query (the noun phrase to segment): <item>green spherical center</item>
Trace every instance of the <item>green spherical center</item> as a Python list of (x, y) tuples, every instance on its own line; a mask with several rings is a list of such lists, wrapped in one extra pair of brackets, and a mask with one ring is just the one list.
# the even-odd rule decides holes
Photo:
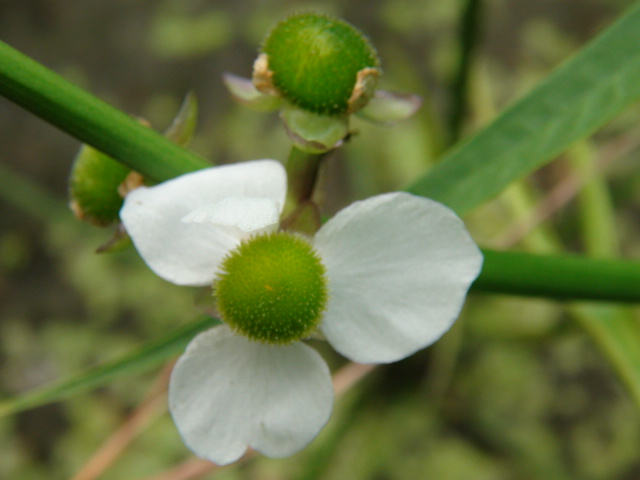
[(274, 85), (285, 99), (302, 108), (319, 114), (342, 115), (349, 109), (349, 101), (358, 82), (358, 73), (366, 69), (378, 69), (379, 63), (375, 50), (361, 32), (346, 22), (319, 14), (302, 14), (289, 17), (275, 26), (264, 42), (262, 52), (268, 55), (268, 66), (273, 75), (272, 80)]
[(214, 283), (214, 292), (216, 296), (218, 309), (224, 321), (236, 332), (254, 340), (272, 344), (285, 344), (305, 338), (312, 334), (318, 326), (328, 298), (325, 269), (313, 247), (302, 238), (288, 233), (280, 232), (253, 237), (242, 243), (225, 258), (221, 266), (222, 272)]

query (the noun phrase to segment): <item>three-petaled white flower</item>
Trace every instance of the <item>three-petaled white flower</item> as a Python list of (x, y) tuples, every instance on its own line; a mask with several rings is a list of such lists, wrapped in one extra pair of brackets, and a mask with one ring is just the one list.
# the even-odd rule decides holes
[[(387, 193), (354, 203), (334, 216), (308, 241), (326, 271), (328, 297), (320, 319), (319, 330), (337, 351), (352, 361), (363, 363), (386, 363), (400, 360), (433, 343), (451, 326), (459, 314), (468, 289), (480, 270), (483, 257), (459, 218), (445, 206), (433, 201), (404, 193)], [(170, 411), (186, 444), (198, 455), (223, 465), (237, 460), (249, 446), (271, 457), (289, 456), (304, 447), (319, 433), (331, 414), (333, 393), (329, 369), (317, 352), (299, 340), (281, 346), (249, 339), (224, 324), (196, 336), (175, 366), (170, 382), (169, 397)], [(141, 187), (128, 194), (120, 216), (136, 247), (148, 266), (161, 277), (178, 285), (210, 285), (222, 274), (221, 265), (227, 257), (248, 239), (277, 230), (286, 192), (286, 175), (282, 166), (274, 160), (260, 160), (197, 171), (149, 188)]]

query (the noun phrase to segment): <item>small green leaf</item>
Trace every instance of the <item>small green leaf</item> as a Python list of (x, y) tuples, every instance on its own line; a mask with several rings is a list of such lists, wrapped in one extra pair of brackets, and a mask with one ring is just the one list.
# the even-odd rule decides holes
[(640, 99), (640, 57), (639, 53), (640, 3), (637, 3), (628, 13), (553, 73), (534, 90), (507, 110), (489, 126), (446, 156), (441, 162), (410, 186), (407, 191), (440, 201), (462, 215), (501, 192), (509, 183), (526, 175), (550, 161), (577, 140), (589, 135), (627, 107)]
[(166, 361), (172, 357), (182, 352), (190, 340), (198, 333), (219, 324), (219, 320), (203, 316), (185, 326), (118, 359), (99, 365), (71, 378), (0, 403), (0, 417), (13, 414), (66, 398), (74, 394), (86, 391), (108, 383), (119, 377), (137, 374), (152, 368)]

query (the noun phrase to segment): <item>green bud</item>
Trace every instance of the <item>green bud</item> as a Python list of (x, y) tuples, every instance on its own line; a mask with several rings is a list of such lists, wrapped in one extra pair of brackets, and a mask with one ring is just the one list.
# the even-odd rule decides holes
[(310, 336), (317, 328), (328, 299), (327, 282), (324, 266), (310, 244), (298, 236), (282, 232), (255, 236), (244, 242), (226, 257), (221, 266), (222, 272), (214, 284), (217, 306), (223, 320), (235, 331), (253, 340), (271, 344), (287, 344)]
[(120, 185), (125, 181), (131, 170), (114, 159), (87, 145), (83, 145), (75, 159), (70, 176), (69, 190), (70, 198), (70, 206), (75, 215), (80, 219), (99, 226), (106, 226), (117, 220), (123, 199), (118, 190)]
[(319, 114), (338, 116), (352, 113), (364, 107), (373, 94), (380, 74), (379, 61), (376, 51), (362, 33), (347, 22), (320, 14), (308, 13), (288, 17), (273, 28), (263, 43), (262, 52), (254, 65), (254, 85), (264, 93), (278, 95), (300, 108)]

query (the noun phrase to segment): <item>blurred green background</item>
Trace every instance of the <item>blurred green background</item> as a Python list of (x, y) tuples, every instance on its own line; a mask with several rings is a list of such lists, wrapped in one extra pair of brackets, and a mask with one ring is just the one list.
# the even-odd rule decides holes
[[(216, 479), (417, 479), (536, 479), (635, 480), (640, 478), (640, 414), (614, 372), (581, 328), (579, 316), (615, 307), (561, 304), (549, 301), (472, 294), (457, 326), (434, 347), (396, 364), (382, 367), (339, 400), (331, 424), (309, 448), (287, 460), (256, 459), (245, 465), (224, 469)], [(464, 1), (367, 0), (312, 2), (261, 0), (234, 2), (195, 0), (0, 0), (0, 38), (110, 103), (164, 130), (189, 90), (196, 92), (200, 107), (199, 124), (192, 148), (216, 164), (260, 158), (286, 159), (290, 142), (273, 114), (255, 113), (232, 102), (221, 81), (223, 71), (249, 76), (261, 40), (272, 24), (288, 13), (313, 9), (341, 16), (364, 31), (378, 49), (384, 70), (381, 88), (418, 93), (426, 99), (423, 109), (412, 119), (390, 128), (355, 121), (353, 141), (329, 159), (326, 210), (330, 214), (354, 199), (404, 187), (448, 148), (453, 101), (452, 84), (460, 55), (458, 29)], [(111, 233), (76, 221), (66, 206), (67, 177), (79, 143), (0, 98), (0, 175), (12, 175), (12, 187), (0, 192), (0, 399), (12, 397), (118, 356), (185, 323), (197, 315), (193, 290), (175, 287), (153, 276), (133, 250), (109, 255), (92, 253)], [(465, 219), (481, 246), (547, 251), (559, 244), (582, 253), (592, 244), (583, 218), (594, 205), (610, 213), (611, 229), (601, 229), (608, 255), (619, 249), (624, 257), (640, 257), (640, 134), (637, 107), (613, 122), (589, 141)], [(631, 0), (494, 0), (481, 2), (478, 43), (471, 71), (464, 136), (478, 129), (626, 9)], [(0, 419), (0, 479), (70, 479), (144, 398), (160, 369), (119, 380), (90, 393)], [(166, 413), (157, 416), (100, 479), (149, 479), (190, 458)], [(584, 181), (577, 160), (588, 152), (604, 190), (593, 204), (578, 194)], [(325, 348), (322, 352), (333, 366), (344, 362)], [(519, 222), (530, 220), (534, 228), (521, 230)], [(640, 320), (636, 307), (624, 311)]]

